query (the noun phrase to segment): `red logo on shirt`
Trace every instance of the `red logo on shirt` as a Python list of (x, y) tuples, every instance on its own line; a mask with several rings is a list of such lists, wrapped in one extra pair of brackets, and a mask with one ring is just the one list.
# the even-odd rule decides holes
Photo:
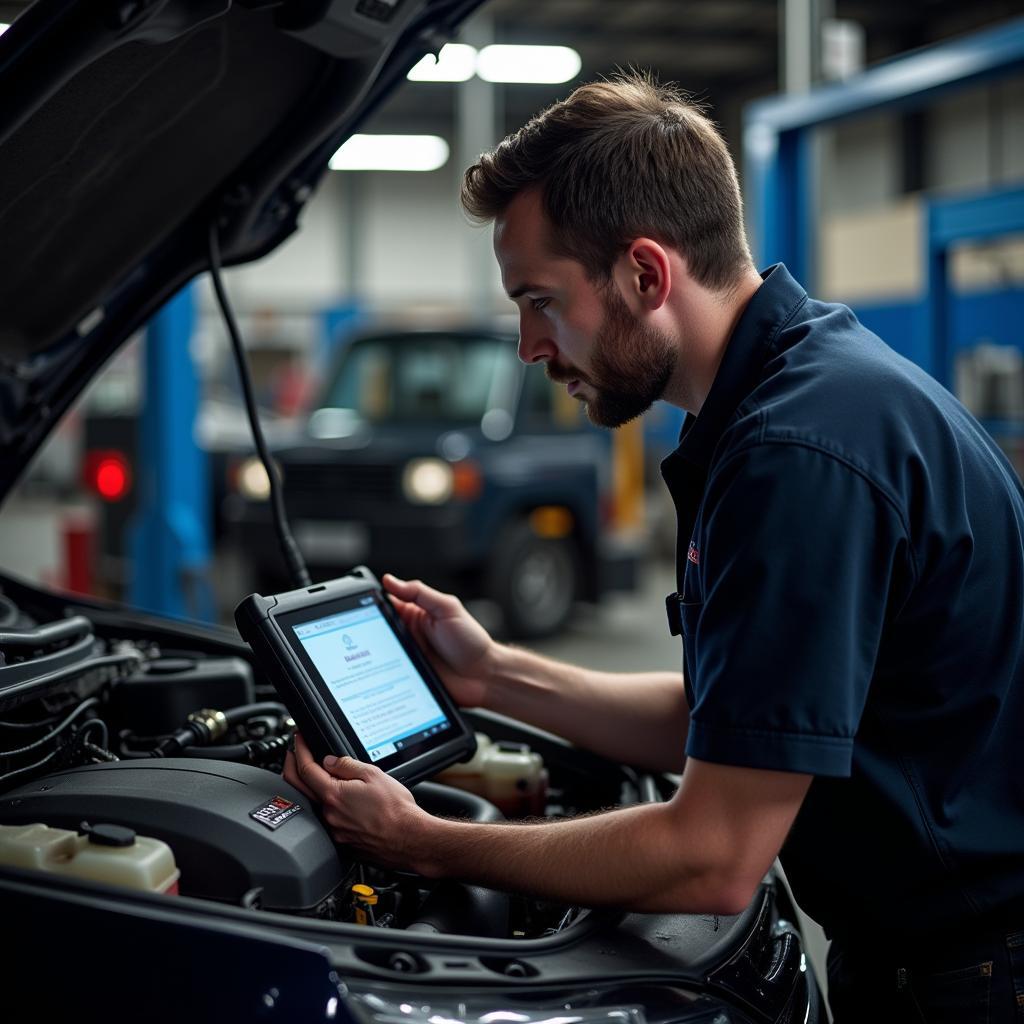
[(689, 545), (687, 556), (688, 561), (695, 565), (699, 565), (700, 561), (700, 551), (692, 540)]

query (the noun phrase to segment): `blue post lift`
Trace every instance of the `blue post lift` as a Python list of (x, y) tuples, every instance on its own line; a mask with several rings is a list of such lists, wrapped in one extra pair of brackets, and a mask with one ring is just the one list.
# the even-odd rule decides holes
[[(922, 311), (921, 329), (925, 338), (930, 339), (934, 367), (930, 369), (934, 376), (948, 386), (953, 379), (955, 355), (949, 332), (949, 297), (948, 252), (954, 244), (965, 240), (979, 241), (1024, 231), (1024, 188), (1018, 187), (988, 192), (984, 195), (935, 200), (928, 204), (926, 222), (926, 296)], [(1020, 432), (1003, 423), (994, 433)]]
[(195, 318), (192, 286), (187, 286), (165, 305), (147, 326), (145, 344), (144, 401), (139, 428), (138, 509), (130, 531), (132, 562), (130, 601), (137, 606), (171, 616), (213, 621), (214, 607), (209, 580), (211, 508), (206, 454), (195, 443), (193, 431), (199, 400), (199, 387), (189, 349)]
[[(1024, 68), (1024, 17), (965, 37), (926, 48), (872, 68), (845, 83), (822, 86), (804, 94), (773, 97), (752, 103), (746, 112), (743, 143), (747, 205), (759, 266), (782, 260), (810, 290), (814, 290), (814, 185), (810, 142), (815, 128), (864, 114), (886, 110), (921, 108), (938, 96), (984, 80), (1000, 77)], [(971, 197), (928, 201), (926, 215), (927, 296), (918, 320), (917, 352), (927, 353), (927, 370), (949, 388), (952, 384), (954, 354), (948, 335), (947, 316), (949, 293), (946, 257), (951, 246), (962, 240), (991, 238), (1024, 229), (1024, 188), (1017, 187)]]

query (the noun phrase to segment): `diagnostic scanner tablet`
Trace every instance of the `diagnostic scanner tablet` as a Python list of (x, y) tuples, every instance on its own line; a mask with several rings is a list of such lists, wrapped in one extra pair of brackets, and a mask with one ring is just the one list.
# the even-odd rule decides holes
[(348, 755), (376, 766), (409, 785), (473, 755), (476, 739), (370, 571), (361, 565), (346, 577), (273, 596), (250, 595), (234, 610), (238, 629), (264, 668), (318, 761), (329, 754)]

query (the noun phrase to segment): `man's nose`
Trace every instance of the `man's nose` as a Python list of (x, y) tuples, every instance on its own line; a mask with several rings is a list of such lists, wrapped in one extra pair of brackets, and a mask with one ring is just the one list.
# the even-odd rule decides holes
[(547, 361), (557, 356), (557, 349), (550, 337), (543, 331), (526, 323), (523, 317), (520, 322), (520, 334), (518, 346), (518, 358), (526, 364)]

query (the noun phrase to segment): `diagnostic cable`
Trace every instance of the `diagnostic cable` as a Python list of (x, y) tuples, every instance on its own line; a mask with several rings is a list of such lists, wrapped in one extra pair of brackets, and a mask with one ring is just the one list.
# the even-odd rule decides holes
[(309, 587), (312, 581), (300, 550), (291, 532), (285, 510), (279, 474), (269, 454), (255, 402), (251, 376), (235, 317), (222, 282), (219, 232), (216, 218), (209, 224), (209, 249), (210, 273), (218, 303), (228, 331), (239, 373), (247, 413), (256, 448), (269, 480), (271, 506), (276, 532), (291, 577), (297, 587)]

